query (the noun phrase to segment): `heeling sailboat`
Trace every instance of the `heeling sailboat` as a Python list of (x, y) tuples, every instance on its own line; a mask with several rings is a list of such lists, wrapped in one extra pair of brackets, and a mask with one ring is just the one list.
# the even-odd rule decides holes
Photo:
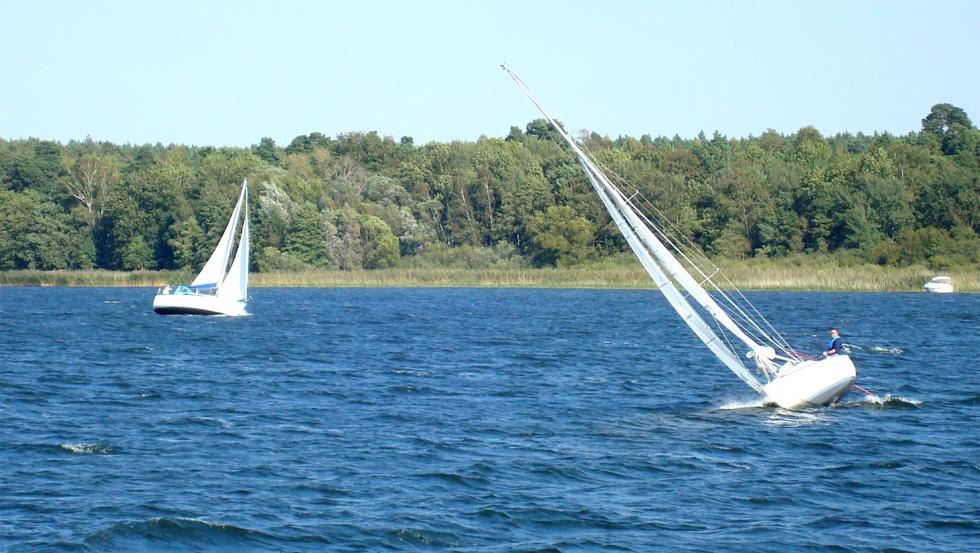
[[(237, 202), (230, 219), (214, 251), (201, 271), (190, 285), (163, 288), (159, 290), (153, 301), (153, 309), (157, 314), (247, 315), (245, 310), (248, 298), (248, 273), (250, 246), (247, 200), (248, 196), (247, 179), (245, 179)], [(239, 219), (242, 219), (241, 232), (237, 232)], [(237, 249), (233, 249), (237, 237)]]
[[(848, 355), (837, 355), (818, 360), (795, 351), (741, 293), (728, 294), (716, 284), (714, 278), (719, 272), (718, 268), (702, 269), (694, 259), (699, 252), (688, 254), (678, 239), (672, 239), (664, 225), (640, 210), (635, 194), (628, 197), (612, 182), (596, 160), (585, 152), (542, 106), (521, 79), (505, 66), (501, 66), (513, 79), (572, 150), (603, 205), (646, 271), (671, 306), (717, 358), (744, 382), (771, 402), (788, 409), (812, 405), (829, 405), (848, 391), (856, 379), (856, 370)], [(745, 358), (754, 360), (756, 372), (747, 367), (733, 345), (736, 340), (748, 348)], [(690, 273), (678, 256), (699, 275), (700, 281)], [(719, 303), (704, 285), (709, 286), (724, 303)], [(714, 322), (718, 332), (706, 321), (703, 313)]]

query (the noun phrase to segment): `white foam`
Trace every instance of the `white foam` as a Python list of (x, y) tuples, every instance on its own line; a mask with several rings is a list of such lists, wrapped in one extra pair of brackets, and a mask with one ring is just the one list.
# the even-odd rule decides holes
[(868, 348), (868, 352), (880, 353), (884, 353), (894, 355), (901, 355), (905, 351), (896, 347), (872, 346)]
[(718, 410), (730, 410), (751, 409), (763, 407), (766, 403), (764, 398), (760, 397), (750, 400), (732, 400), (716, 408)]
[(865, 352), (874, 353), (879, 353), (893, 355), (900, 355), (904, 353), (903, 349), (897, 347), (879, 346), (860, 346), (852, 344), (845, 344), (845, 348), (848, 352), (852, 349), (854, 349)]
[(922, 402), (918, 400), (887, 394), (883, 397), (873, 394), (866, 394), (859, 400), (839, 403), (839, 406), (844, 408), (853, 407), (862, 407), (887, 408), (890, 406), (902, 406), (919, 407)]
[(69, 444), (60, 444), (59, 447), (67, 451), (78, 454), (104, 454), (111, 453), (113, 448), (107, 445), (98, 443), (83, 443)]

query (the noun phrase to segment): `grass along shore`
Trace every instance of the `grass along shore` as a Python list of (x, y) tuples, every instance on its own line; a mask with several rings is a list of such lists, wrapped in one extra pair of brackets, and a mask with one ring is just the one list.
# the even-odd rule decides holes
[[(414, 268), (410, 267), (368, 271), (313, 270), (298, 272), (252, 273), (250, 277), (250, 287), (529, 287), (552, 288), (653, 288), (652, 282), (638, 264), (606, 264), (577, 267), (532, 269), (511, 267), (472, 269), (436, 267)], [(980, 292), (980, 267), (970, 267), (945, 271), (935, 271), (919, 266), (898, 268), (867, 265), (841, 267), (827, 264), (802, 264), (769, 260), (754, 260), (738, 262), (724, 262), (721, 267), (732, 284), (743, 290), (849, 291), (920, 291), (927, 280), (938, 273), (951, 276), (957, 292)], [(189, 282), (195, 275), (185, 271), (114, 271), (89, 270), (81, 271), (0, 271), (0, 286), (41, 286), (150, 287)]]

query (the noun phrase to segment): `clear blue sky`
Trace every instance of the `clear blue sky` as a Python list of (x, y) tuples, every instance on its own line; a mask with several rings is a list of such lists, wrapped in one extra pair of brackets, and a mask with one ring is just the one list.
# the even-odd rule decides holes
[(811, 124), (823, 133), (888, 131), (899, 135), (917, 129), (933, 103), (949, 102), (965, 109), (976, 125), (980, 119), (980, 1), (719, 1), (703, 2), (506, 0), (309, 2), (304, 1), (69, 1), (6, 2), (0, 13), (0, 138), (36, 137), (61, 141), (90, 137), (111, 142), (249, 146), (267, 135), (283, 146), (299, 134), (376, 130), (382, 135), (414, 137), (417, 143), (506, 135), (511, 125), (524, 127), (537, 113), (497, 65), (505, 61), (571, 130), (590, 129), (605, 135), (693, 136), (702, 130), (734, 137), (760, 134), (769, 127), (786, 134)]

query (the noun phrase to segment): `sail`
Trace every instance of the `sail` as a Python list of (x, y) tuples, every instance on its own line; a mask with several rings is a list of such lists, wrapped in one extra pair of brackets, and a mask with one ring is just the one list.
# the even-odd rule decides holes
[(234, 301), (245, 301), (247, 297), (249, 257), (250, 248), (248, 211), (247, 206), (247, 188), (242, 190), (245, 201), (243, 209), (244, 213), (241, 235), (235, 256), (228, 273), (218, 291), (218, 297), (230, 299)]
[(232, 215), (214, 251), (204, 267), (191, 284), (192, 287), (205, 286), (212, 286), (217, 287), (223, 280), (231, 253), (231, 248), (242, 206), (246, 187), (243, 184), (243, 189)]
[(732, 352), (683, 296), (654, 259), (644, 243), (636, 234), (634, 227), (618, 209), (594, 174), (590, 171), (586, 165), (582, 164), (586, 174), (610, 215), (636, 256), (668, 302), (695, 334), (734, 374), (759, 393), (763, 393), (763, 386)]
[(620, 191), (541, 105), (522, 81), (506, 67), (502, 66), (520, 87), (573, 151), (605, 207), (645, 269), (673, 308), (709, 349), (742, 380), (761, 393), (763, 386), (742, 363), (741, 361), (711, 328), (675, 286), (671, 279), (681, 285), (700, 306), (704, 309), (722, 326), (755, 351), (761, 347), (742, 330), (686, 270), (670, 251), (654, 234)]
[(672, 253), (653, 233), (623, 196), (622, 194), (580, 149), (576, 144), (574, 148), (587, 172), (592, 172), (612, 199), (616, 208), (628, 220), (642, 242), (656, 258), (667, 274), (681, 285), (697, 303), (730, 332), (754, 351), (759, 349), (760, 345), (742, 330), (683, 266)]

